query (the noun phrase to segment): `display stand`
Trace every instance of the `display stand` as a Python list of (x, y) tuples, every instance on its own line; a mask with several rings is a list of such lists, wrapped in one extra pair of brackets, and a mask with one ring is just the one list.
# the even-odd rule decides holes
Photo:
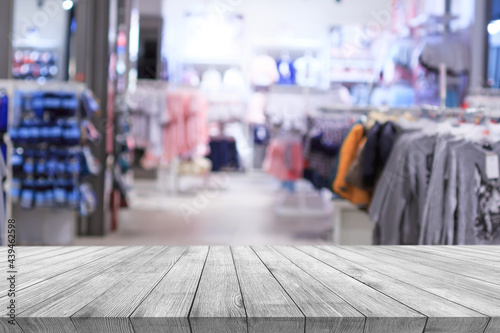
[[(4, 134), (4, 138), (7, 148), (6, 164), (8, 172), (4, 187), (6, 194), (6, 220), (2, 222), (1, 228), (5, 229), (7, 220), (14, 218), (16, 220), (17, 234), (17, 240), (20, 244), (35, 245), (71, 245), (76, 233), (77, 213), (75, 210), (63, 209), (37, 208), (32, 210), (26, 210), (22, 209), (13, 203), (10, 193), (13, 178), (12, 165), (12, 154), (14, 146), (8, 134)], [(20, 81), (12, 80), (0, 80), (0, 89), (5, 90), (9, 97), (9, 129), (12, 125), (14, 120), (14, 104), (13, 97), (15, 91), (24, 91), (35, 92), (39, 91), (50, 92), (73, 92), (79, 98), (86, 88), (84, 84), (80, 83), (64, 82), (48, 82), (42, 85), (35, 82)]]

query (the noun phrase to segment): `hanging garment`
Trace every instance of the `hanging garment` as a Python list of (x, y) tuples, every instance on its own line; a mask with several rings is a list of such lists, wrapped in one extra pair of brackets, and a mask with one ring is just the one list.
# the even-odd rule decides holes
[(271, 57), (266, 55), (259, 55), (252, 60), (251, 67), (251, 81), (254, 86), (258, 86), (265, 87), (270, 86), (278, 81), (280, 77), (276, 64), (275, 60)]
[(321, 79), (322, 69), (321, 62), (310, 54), (306, 54), (306, 55), (294, 61), (294, 66), (296, 73), (296, 82), (299, 86), (308, 87), (317, 87), (321, 84)]
[(271, 140), (266, 152), (266, 157), (263, 163), (263, 169), (264, 171), (282, 181), (295, 181), (303, 177), (303, 168), (302, 145), (300, 141), (283, 138), (276, 139)]
[(295, 84), (295, 69), (293, 65), (293, 63), (290, 58), (284, 58), (277, 61), (277, 66), (279, 75), (279, 79), (278, 84), (283, 85), (291, 85)]
[(367, 208), (370, 202), (370, 194), (366, 191), (346, 183), (345, 178), (350, 167), (355, 160), (360, 147), (363, 143), (363, 139), (365, 135), (363, 125), (357, 123), (351, 130), (344, 141), (339, 156), (337, 172), (333, 185), (333, 191), (342, 197), (363, 208)]

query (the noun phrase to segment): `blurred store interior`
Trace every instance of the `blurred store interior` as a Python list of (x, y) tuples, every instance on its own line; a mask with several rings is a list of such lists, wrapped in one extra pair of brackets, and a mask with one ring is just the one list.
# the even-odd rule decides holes
[(28, 245), (288, 245), (311, 244), (359, 245), (449, 245), (500, 244), (500, 192), (498, 188), (500, 143), (500, 0), (33, 0), (2, 0), (0, 4), (0, 123), (2, 154), (0, 174), (4, 179), (1, 237), (5, 245), (7, 220), (16, 219), (18, 244)]

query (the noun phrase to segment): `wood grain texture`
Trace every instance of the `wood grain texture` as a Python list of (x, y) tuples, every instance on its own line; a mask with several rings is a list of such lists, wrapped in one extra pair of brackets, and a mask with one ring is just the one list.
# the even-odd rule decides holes
[[(158, 248), (153, 248), (140, 247), (136, 249), (141, 252), (141, 256), (134, 256), (128, 260), (124, 260), (109, 268), (102, 266), (102, 273), (86, 280), (84, 283), (74, 286), (40, 303), (21, 313), (18, 319), (19, 324), (23, 330), (31, 332), (46, 332), (43, 328), (42, 324), (49, 327), (55, 331), (63, 329), (68, 330), (68, 332), (78, 332), (75, 327), (70, 317), (85, 306), (104, 293), (132, 272), (136, 270), (158, 254)], [(59, 322), (39, 322), (46, 318), (59, 318)], [(69, 327), (73, 327), (73, 330), (69, 331)], [(38, 319), (38, 321), (32, 320), (34, 318)]]
[(414, 255), (401, 253), (393, 251), (390, 248), (378, 247), (371, 247), (370, 252), (379, 254), (377, 259), (392, 265), (396, 265), (410, 271), (432, 277), (438, 276), (447, 281), (452, 282), (455, 286), (473, 291), (482, 295), (499, 299), (500, 301), (500, 286), (488, 282), (449, 272), (440, 269), (440, 265), (434, 265), (432, 261), (428, 261), (425, 265), (416, 262)]
[(247, 332), (246, 315), (242, 297), (230, 247), (224, 247), (218, 246), (210, 248), (205, 266), (193, 304), (190, 315), (191, 328), (193, 333), (243, 333)]
[(500, 267), (491, 266), (489, 263), (485, 265), (484, 261), (480, 262), (457, 260), (434, 253), (425, 252), (417, 247), (413, 249), (402, 247), (396, 247), (391, 250), (402, 253), (414, 255), (415, 261), (421, 263), (426, 262), (439, 267), (443, 270), (449, 271), (456, 274), (478, 279), (496, 284), (500, 284)]
[[(137, 307), (173, 266), (182, 255), (186, 252), (187, 248), (156, 248), (157, 255), (136, 270), (131, 273), (100, 296), (73, 315), (72, 320), (76, 327), (78, 332), (94, 332), (111, 333), (115, 330), (106, 330), (102, 328), (122, 326), (132, 327), (128, 319)], [(128, 332), (124, 328), (122, 332)], [(125, 320), (125, 324), (120, 322)]]
[(270, 247), (253, 247), (256, 253), (272, 274), (299, 308), (304, 314), (306, 318), (306, 333), (319, 332), (331, 332), (362, 333), (365, 322), (365, 316), (340, 297), (318, 281), (314, 279), (308, 274), (278, 252)]
[(385, 272), (388, 274), (393, 274), (403, 281), (413, 285), (421, 289), (442, 297), (451, 301), (469, 308), (492, 318), (500, 318), (500, 303), (497, 299), (483, 295), (455, 285), (453, 281), (445, 280), (438, 276), (432, 277), (417, 273), (410, 275), (403, 273), (408, 271), (405, 268), (394, 265), (384, 265), (379, 261), (380, 255), (375, 254), (368, 248), (349, 248), (347, 250), (357, 254), (356, 258), (356, 262), (363, 262), (368, 267), (380, 272)]
[[(366, 260), (358, 260), (357, 254), (340, 248), (324, 247), (314, 248), (308, 247), (301, 250), (329, 265), (334, 265), (337, 269), (394, 299), (429, 317), (426, 326), (425, 332), (483, 333), (490, 319), (490, 318), (482, 314), (416, 287), (411, 284), (405, 283), (399, 274), (392, 275), (380, 273), (371, 265), (366, 265)], [(415, 273), (406, 271), (402, 274), (410, 279), (415, 278)], [(387, 265), (384, 263), (375, 263), (379, 265)]]
[(232, 247), (235, 266), (240, 283), (244, 302), (248, 318), (248, 333), (261, 332), (294, 333), (304, 333), (305, 318), (301, 311), (259, 258), (250, 247)]
[[(8, 325), (6, 313), (0, 313), (0, 332), (29, 333), (85, 333), (89, 332), (120, 333), (213, 333), (285, 332), (293, 333), (500, 333), (500, 261), (496, 260), (500, 247), (333, 247), (325, 246), (311, 247), (263, 246), (249, 247), (128, 247), (18, 248), (17, 315), (18, 326)], [(0, 293), (0, 306), (6, 306), (9, 299), (5, 293)], [(0, 286), (7, 287), (6, 280), (0, 280)]]
[[(132, 315), (131, 320), (135, 333), (180, 332), (185, 332), (189, 327), (189, 322), (188, 317), (199, 283), (201, 276), (208, 254), (208, 247), (191, 247), (179, 260), (163, 279), (158, 284), (138, 307)], [(143, 319), (148, 317), (148, 321)]]
[(390, 333), (397, 333), (410, 332), (419, 333), (423, 332), (427, 318), (409, 307), (381, 293), (357, 280), (295, 248), (287, 247), (275, 247), (278, 251), (327, 287), (342, 298), (346, 300), (359, 311), (366, 316), (365, 332)]

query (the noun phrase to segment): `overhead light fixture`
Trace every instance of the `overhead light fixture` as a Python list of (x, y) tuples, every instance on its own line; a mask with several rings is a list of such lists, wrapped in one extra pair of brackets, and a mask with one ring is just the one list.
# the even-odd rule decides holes
[(493, 20), (495, 21), (491, 21), (488, 25), (488, 27), (487, 29), (489, 34), (491, 35), (495, 35), (500, 32), (500, 20)]
[(64, 0), (62, 4), (63, 9), (66, 10), (71, 10), (73, 8), (74, 4), (72, 0)]

